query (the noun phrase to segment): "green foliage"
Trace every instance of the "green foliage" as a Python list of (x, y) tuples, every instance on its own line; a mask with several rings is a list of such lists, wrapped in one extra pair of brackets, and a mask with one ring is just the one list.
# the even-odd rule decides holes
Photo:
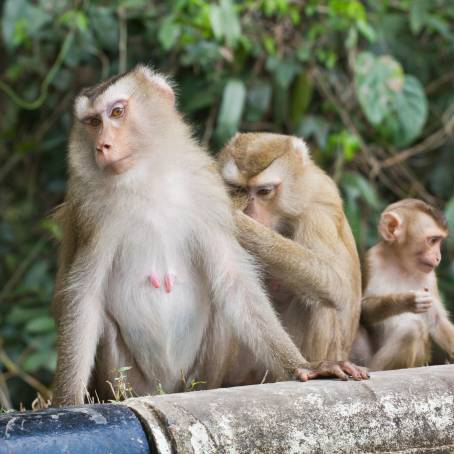
[(427, 100), (422, 86), (418, 79), (404, 74), (402, 67), (396, 60), (387, 55), (376, 57), (369, 53), (365, 52), (358, 55), (355, 67), (355, 75), (356, 89), (360, 104), (367, 118), (372, 125), (382, 130), (391, 142), (399, 147), (407, 145), (420, 135), (427, 117)]
[[(3, 406), (30, 403), (37, 391), (44, 394), (55, 365), (55, 331), (50, 312), (59, 229), (47, 215), (63, 199), (66, 178), (65, 163), (66, 144), (71, 120), (71, 101), (79, 89), (144, 61), (173, 76), (178, 86), (179, 107), (193, 124), (197, 136), (215, 152), (238, 130), (264, 130), (300, 135), (309, 142), (315, 160), (338, 182), (344, 197), (346, 211), (362, 254), (376, 239), (376, 223), (380, 210), (388, 203), (409, 195), (443, 206), (454, 229), (454, 161), (452, 132), (454, 112), (453, 68), (454, 54), (454, 3), (449, 0), (400, 0), (383, 2), (351, 0), (257, 0), (235, 1), (176, 0), (171, 2), (149, 2), (145, 0), (86, 1), (66, 0), (0, 0), (0, 111), (3, 117), (0, 126), (0, 384)], [(442, 291), (448, 302), (454, 298), (454, 241), (450, 239), (440, 271)]]

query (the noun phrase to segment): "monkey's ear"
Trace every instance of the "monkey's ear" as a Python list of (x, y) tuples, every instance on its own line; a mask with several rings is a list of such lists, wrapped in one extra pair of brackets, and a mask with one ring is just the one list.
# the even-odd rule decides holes
[(399, 238), (403, 231), (403, 219), (395, 212), (391, 211), (382, 214), (379, 225), (379, 232), (385, 241), (393, 242)]
[(175, 96), (174, 91), (166, 77), (160, 74), (153, 71), (148, 67), (143, 65), (139, 65), (136, 70), (142, 73), (148, 81), (152, 83), (163, 95), (173, 103), (175, 102)]
[(310, 155), (309, 150), (306, 144), (302, 139), (293, 136), (292, 141), (292, 145), (293, 149), (297, 155), (302, 161), (304, 163), (305, 163), (310, 159)]

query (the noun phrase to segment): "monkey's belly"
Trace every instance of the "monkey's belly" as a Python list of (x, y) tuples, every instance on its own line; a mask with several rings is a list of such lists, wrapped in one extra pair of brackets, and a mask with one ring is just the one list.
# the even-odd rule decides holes
[[(152, 393), (159, 384), (167, 393), (181, 390), (182, 378), (187, 379), (196, 360), (210, 316), (210, 302), (208, 289), (203, 285), (204, 280), (189, 262), (185, 262), (185, 253), (175, 254), (173, 249), (148, 249), (133, 243), (124, 248), (128, 252), (115, 262), (109, 280), (106, 298), (107, 309), (116, 323), (121, 333), (121, 337), (129, 353), (134, 359), (135, 365), (118, 363), (118, 367), (131, 366), (139, 369)], [(175, 285), (169, 294), (163, 284), (165, 274), (172, 271), (176, 276)], [(161, 287), (155, 289), (148, 278), (153, 272), (161, 277)]]

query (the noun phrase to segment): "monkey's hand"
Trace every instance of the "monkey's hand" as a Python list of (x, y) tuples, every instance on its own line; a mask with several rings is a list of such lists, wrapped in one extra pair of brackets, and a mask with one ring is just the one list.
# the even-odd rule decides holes
[(426, 289), (422, 291), (409, 292), (408, 294), (405, 294), (405, 303), (408, 311), (413, 313), (420, 314), (428, 311), (431, 307), (434, 301), (432, 296)]
[(238, 192), (233, 192), (235, 193), (231, 193), (231, 199), (232, 205), (234, 210), (238, 210), (242, 212), (246, 209), (248, 202), (248, 198), (247, 194), (245, 194)]
[(367, 369), (356, 365), (348, 361), (323, 361), (317, 362), (309, 363), (307, 368), (299, 368), (295, 370), (294, 375), (296, 379), (304, 382), (314, 378), (325, 377), (336, 377), (342, 380), (348, 380), (349, 376), (356, 380), (368, 379), (369, 375)]

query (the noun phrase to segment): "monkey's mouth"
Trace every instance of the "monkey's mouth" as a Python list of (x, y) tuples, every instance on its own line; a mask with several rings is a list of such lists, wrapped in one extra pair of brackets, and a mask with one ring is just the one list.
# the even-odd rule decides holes
[(132, 164), (132, 153), (128, 155), (117, 160), (109, 162), (106, 166), (109, 169), (114, 173), (118, 175), (124, 172), (130, 168)]
[(433, 264), (429, 262), (423, 261), (421, 261), (420, 264), (422, 268), (428, 272), (429, 272), (436, 268), (437, 267)]

